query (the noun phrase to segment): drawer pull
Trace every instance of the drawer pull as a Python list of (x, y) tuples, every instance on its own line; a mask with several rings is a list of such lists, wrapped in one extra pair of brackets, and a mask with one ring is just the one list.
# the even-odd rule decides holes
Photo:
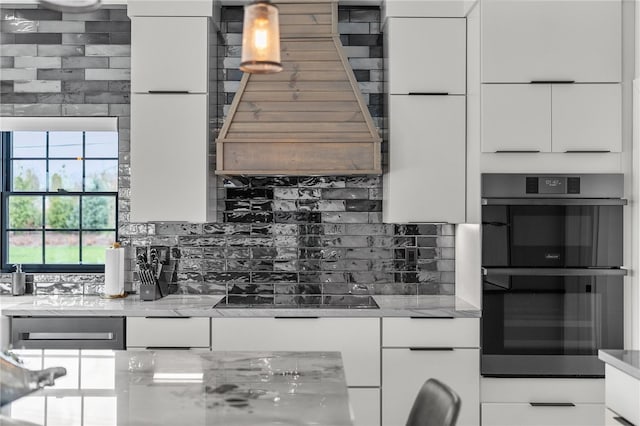
[(412, 351), (452, 351), (455, 349), (451, 347), (410, 347), (409, 350)]
[(454, 317), (452, 316), (411, 316), (410, 319), (454, 319)]
[(612, 418), (617, 421), (619, 423), (625, 426), (633, 426), (635, 425), (624, 418), (624, 417), (617, 416)]
[(182, 347), (164, 346), (149, 346), (144, 349), (149, 350), (189, 350), (192, 348), (190, 347)]
[(529, 83), (532, 84), (573, 84), (576, 82), (573, 80), (533, 80)]
[(108, 332), (32, 332), (30, 333), (22, 333), (22, 339), (25, 340), (114, 340), (114, 333)]
[(150, 94), (188, 94), (189, 92), (190, 91), (171, 90), (151, 90), (147, 92)]
[(531, 407), (575, 407), (575, 404), (570, 402), (530, 402)]
[(150, 319), (189, 319), (192, 317), (188, 316), (146, 316), (143, 318)]
[(540, 153), (540, 150), (496, 150), (495, 153), (536, 153)]
[(408, 95), (411, 96), (445, 96), (449, 94), (448, 92), (409, 92)]
[(586, 154), (591, 153), (609, 153), (612, 151), (608, 150), (566, 150), (565, 153), (582, 153)]
[(320, 317), (316, 316), (275, 316), (275, 319), (317, 319)]

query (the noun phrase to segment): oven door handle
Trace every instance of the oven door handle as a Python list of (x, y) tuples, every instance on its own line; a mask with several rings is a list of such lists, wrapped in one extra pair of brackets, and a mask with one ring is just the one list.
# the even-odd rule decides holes
[(579, 206), (616, 206), (621, 205), (623, 206), (628, 204), (628, 200), (617, 198), (606, 199), (586, 198), (482, 198), (482, 205), (529, 205), (533, 206), (544, 205), (556, 205)]
[(626, 276), (629, 270), (622, 268), (611, 269), (603, 268), (521, 268), (482, 268), (486, 275), (499, 275), (522, 276)]

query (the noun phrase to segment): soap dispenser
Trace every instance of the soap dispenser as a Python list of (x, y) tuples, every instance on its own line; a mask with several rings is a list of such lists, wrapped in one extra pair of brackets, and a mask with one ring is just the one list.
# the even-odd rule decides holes
[(12, 273), (12, 295), (16, 296), (19, 295), (24, 295), (25, 293), (26, 274), (22, 270), (22, 264), (13, 265), (16, 269), (16, 271)]

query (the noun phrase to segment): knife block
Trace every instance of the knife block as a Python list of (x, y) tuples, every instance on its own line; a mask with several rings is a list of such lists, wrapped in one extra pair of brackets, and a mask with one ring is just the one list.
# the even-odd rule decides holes
[(159, 277), (153, 283), (141, 281), (140, 286), (140, 299), (143, 301), (152, 301), (168, 295), (172, 292), (171, 290), (175, 291), (173, 280), (177, 262), (173, 260), (164, 265)]

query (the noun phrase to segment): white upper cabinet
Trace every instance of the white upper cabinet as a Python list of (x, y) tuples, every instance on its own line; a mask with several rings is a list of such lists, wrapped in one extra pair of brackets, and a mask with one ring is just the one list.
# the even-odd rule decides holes
[(387, 68), (388, 94), (406, 94), (414, 92), (433, 93), (464, 94), (466, 86), (466, 20), (462, 18), (388, 18), (385, 32), (388, 64)]
[(483, 84), (482, 89), (482, 103), (481, 122), (482, 152), (557, 152), (561, 153), (574, 152), (621, 152), (622, 146), (621, 125), (622, 115), (621, 84)]
[(465, 182), (466, 177), (465, 114), (465, 96), (421, 96), (391, 95), (389, 103), (389, 169), (384, 178), (383, 218), (386, 223), (421, 222), (436, 222), (459, 223), (465, 222)]
[(482, 4), (482, 81), (486, 83), (546, 81), (607, 82), (621, 82), (621, 0), (604, 0), (584, 1), (562, 0), (547, 1), (485, 0)]
[(552, 85), (552, 122), (553, 150), (557, 152), (621, 152), (622, 146), (621, 124), (622, 114), (621, 84), (595, 84), (575, 85)]
[(208, 178), (209, 174), (208, 139), (208, 94), (189, 95), (177, 94), (133, 94), (131, 101), (131, 222), (162, 221), (174, 221), (207, 222), (212, 214), (208, 208)]
[(167, 17), (145, 16), (132, 18), (131, 89), (133, 93), (170, 92), (208, 93), (208, 17)]
[(551, 152), (551, 84), (503, 84), (497, 85), (483, 84), (482, 89), (481, 130), (482, 152)]

